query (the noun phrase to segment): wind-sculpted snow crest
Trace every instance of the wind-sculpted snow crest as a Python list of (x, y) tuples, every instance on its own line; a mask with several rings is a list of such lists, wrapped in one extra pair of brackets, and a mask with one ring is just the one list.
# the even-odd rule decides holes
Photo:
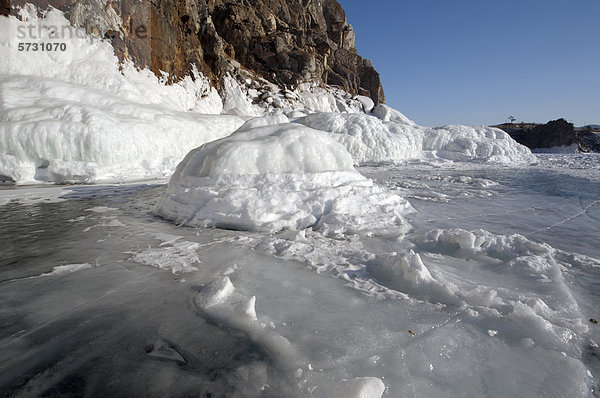
[(343, 146), (324, 133), (304, 126), (289, 123), (269, 126), (269, 119), (251, 123), (228, 137), (204, 145), (190, 152), (178, 167), (169, 184), (167, 191), (155, 208), (155, 214), (183, 225), (206, 226), (255, 231), (275, 231), (285, 229), (302, 229), (311, 227), (332, 235), (368, 230), (372, 233), (383, 233), (388, 229), (407, 229), (402, 215), (412, 209), (407, 201), (376, 186), (353, 168), (353, 160)]

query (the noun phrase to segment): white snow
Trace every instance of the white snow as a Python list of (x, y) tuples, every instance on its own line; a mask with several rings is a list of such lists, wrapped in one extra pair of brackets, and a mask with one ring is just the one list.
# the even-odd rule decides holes
[(267, 116), (259, 117), (255, 117), (246, 121), (237, 131), (246, 131), (254, 128), (268, 126), (275, 126), (280, 124), (289, 123), (290, 121), (286, 115), (282, 114), (275, 114)]
[(340, 383), (341, 387), (336, 391), (334, 393), (333, 398), (381, 398), (385, 390), (385, 384), (380, 379), (373, 377), (361, 377), (359, 378), (355, 378), (351, 380), (344, 380)]
[(254, 128), (243, 128), (228, 137), (208, 143), (190, 152), (178, 168), (179, 176), (184, 177), (211, 177), (227, 175), (280, 174), (316, 173), (330, 171), (354, 171), (352, 159), (342, 146), (333, 140), (326, 134), (303, 126), (292, 124), (273, 125)]
[(345, 146), (356, 163), (398, 160), (422, 156), (422, 132), (418, 130), (404, 131), (392, 131), (378, 118), (364, 114), (314, 113), (299, 121), (307, 126), (332, 133), (333, 137)]
[(68, 274), (86, 269), (92, 268), (92, 265), (88, 263), (84, 263), (82, 264), (70, 264), (58, 266), (53, 267), (52, 271), (48, 273), (41, 274), (40, 277), (54, 276), (58, 276)]
[(205, 287), (205, 291), (200, 295), (196, 296), (196, 302), (200, 307), (205, 308), (211, 307), (219, 304), (223, 304), (228, 297), (232, 295), (235, 289), (229, 277), (224, 277), (214, 281), (209, 285)]
[(178, 239), (171, 242), (165, 242), (159, 249), (155, 248), (150, 248), (134, 253), (132, 260), (137, 262), (155, 267), (160, 269), (171, 270), (173, 274), (184, 273), (194, 271), (198, 269), (195, 265), (200, 263), (197, 252), (200, 247), (198, 243), (187, 241), (174, 242)]
[(224, 96), (225, 98), (223, 108), (224, 113), (241, 116), (264, 116), (265, 110), (258, 106), (253, 104), (252, 101), (247, 92), (230, 74), (227, 74), (224, 79)]
[[(109, 43), (75, 30), (58, 10), (53, 9), (45, 13), (45, 18), (38, 20), (35, 10), (23, 13), (26, 21), (2, 17), (3, 24), (10, 22), (10, 34), (0, 36), (0, 46), (6, 49), (10, 56), (0, 58), (0, 85), (1, 89), (0, 122), (0, 174), (9, 177), (19, 183), (31, 183), (35, 181), (70, 182), (95, 182), (103, 180), (132, 180), (144, 178), (168, 176), (182, 157), (191, 149), (209, 141), (228, 135), (242, 124), (244, 120), (236, 117), (203, 115), (199, 112), (220, 114), (221, 101), (217, 93), (200, 74), (196, 72), (196, 81), (187, 76), (181, 83), (165, 86), (149, 70), (137, 71), (130, 65), (124, 65), (120, 73), (118, 62)], [(54, 41), (66, 44), (67, 51), (47, 52), (17, 51), (19, 28), (30, 26), (56, 26), (69, 33)]]
[(449, 126), (433, 128), (422, 127), (407, 119), (400, 113), (384, 105), (378, 105), (374, 112), (378, 117), (365, 114), (314, 113), (298, 121), (313, 128), (334, 133), (333, 136), (347, 148), (356, 162), (361, 163), (368, 162), (397, 161), (415, 158), (438, 158), (456, 161), (472, 161), (508, 164), (533, 162), (535, 158), (529, 149), (519, 144), (503, 131), (489, 127)]
[[(165, 85), (168, 75), (159, 80), (148, 70), (138, 71), (130, 64), (119, 65), (110, 44), (73, 27), (60, 11), (52, 8), (39, 19), (35, 7), (21, 9), (21, 20), (9, 16), (7, 34), (0, 38), (0, 44), (10, 55), (0, 60), (0, 83), (2, 100), (0, 110), (0, 178), (19, 183), (125, 181), (169, 176), (178, 162), (192, 148), (226, 136), (241, 126), (248, 117), (267, 116), (272, 119), (255, 119), (248, 122), (246, 129), (265, 123), (271, 125), (289, 122), (286, 114), (295, 120), (306, 114), (319, 112), (300, 121), (308, 126), (329, 132), (349, 150), (355, 162), (397, 161), (411, 158), (434, 157), (453, 160), (471, 160), (506, 163), (532, 161), (530, 153), (499, 130), (483, 127), (450, 126), (432, 129), (419, 126), (399, 112), (383, 104), (375, 106), (369, 98), (358, 96), (354, 98), (340, 90), (320, 88), (310, 84), (301, 84), (294, 91), (282, 90), (265, 81), (238, 81), (230, 75), (225, 77), (222, 100), (206, 78), (194, 69), (194, 79), (189, 75), (176, 84)], [(58, 26), (62, 37), (53, 40), (66, 45), (66, 51), (18, 51), (15, 45), (21, 32), (29, 26)], [(50, 30), (42, 30), (41, 41), (49, 38)]]
[(215, 226), (234, 229), (275, 231), (282, 229), (303, 229), (309, 227), (319, 228), (329, 233), (340, 233), (368, 228), (376, 229), (402, 223), (402, 215), (411, 208), (403, 198), (385, 192), (354, 170), (352, 159), (344, 147), (332, 139), (328, 134), (299, 125), (287, 124), (241, 129), (230, 136), (204, 145), (188, 154), (178, 167), (169, 184), (168, 190), (155, 207), (156, 214), (184, 225), (199, 226)]
[(466, 126), (450, 125), (448, 126), (426, 129), (423, 142), (423, 150), (428, 151), (437, 157), (457, 161), (485, 161), (494, 163), (507, 164), (531, 163), (536, 160), (529, 149), (513, 140), (509, 135), (500, 129), (483, 126), (476, 126), (472, 127)]
[(416, 123), (408, 118), (400, 112), (384, 104), (377, 104), (372, 111), (373, 114), (384, 122), (393, 122), (412, 126), (416, 126)]

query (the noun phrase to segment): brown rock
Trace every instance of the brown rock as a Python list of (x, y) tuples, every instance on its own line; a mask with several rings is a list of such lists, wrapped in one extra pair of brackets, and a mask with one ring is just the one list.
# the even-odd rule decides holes
[(160, 77), (160, 71), (167, 72), (172, 81), (188, 75), (194, 64), (218, 86), (227, 72), (232, 70), (231, 61), (235, 60), (245, 69), (272, 82), (289, 87), (305, 82), (313, 82), (338, 86), (351, 94), (368, 95), (377, 103), (385, 101), (379, 75), (370, 62), (360, 57), (355, 49), (355, 33), (346, 20), (345, 12), (336, 0), (177, 0), (173, 1), (161, 0), (33, 0), (41, 8), (52, 5), (65, 11), (72, 24), (112, 41), (116, 54), (121, 61), (130, 59), (140, 68), (148, 67)]

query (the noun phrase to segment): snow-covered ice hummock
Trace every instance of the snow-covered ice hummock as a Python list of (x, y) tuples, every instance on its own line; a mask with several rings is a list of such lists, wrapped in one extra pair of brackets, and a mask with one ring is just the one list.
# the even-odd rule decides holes
[(332, 234), (362, 231), (383, 232), (388, 228), (401, 229), (406, 226), (401, 215), (412, 208), (403, 198), (389, 193), (376, 186), (353, 168), (353, 160), (345, 148), (326, 133), (293, 123), (275, 124), (277, 116), (250, 120), (231, 136), (204, 145), (190, 152), (179, 165), (171, 179), (167, 191), (155, 207), (156, 214), (184, 225), (195, 226), (212, 226), (233, 229), (260, 231), (275, 231), (285, 229), (304, 229), (310, 227)]
[[(201, 74), (194, 70), (195, 79), (189, 76), (175, 84), (165, 85), (166, 75), (161, 80), (148, 70), (137, 71), (131, 64), (120, 65), (111, 45), (72, 26), (60, 11), (51, 8), (40, 17), (33, 5), (20, 9), (20, 20), (13, 16), (1, 18), (0, 50), (6, 55), (0, 58), (0, 179), (23, 183), (39, 181), (64, 182), (94, 182), (102, 180), (131, 180), (170, 175), (181, 158), (190, 150), (206, 142), (226, 136), (243, 124), (244, 119), (234, 116), (220, 115), (223, 105), (217, 92)], [(48, 26), (58, 27), (61, 38), (52, 37), (52, 42), (65, 44), (65, 51), (18, 51), (19, 35), (31, 29), (41, 34), (39, 41), (49, 41), (50, 30)]]
[(399, 112), (383, 104), (379, 104), (373, 110), (372, 115), (363, 113), (314, 113), (298, 121), (313, 128), (329, 132), (348, 149), (355, 161), (359, 163), (389, 161), (395, 161), (418, 158), (437, 158), (458, 161), (480, 161), (503, 164), (532, 162), (535, 158), (529, 149), (513, 140), (509, 135), (499, 129), (482, 126), (475, 127), (454, 125), (434, 128), (419, 126)]

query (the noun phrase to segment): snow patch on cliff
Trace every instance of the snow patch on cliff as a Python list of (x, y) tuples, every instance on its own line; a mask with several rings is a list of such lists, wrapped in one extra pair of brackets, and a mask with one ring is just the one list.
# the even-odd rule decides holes
[[(232, 116), (209, 116), (201, 113), (219, 114), (222, 109), (221, 100), (215, 89), (210, 87), (208, 80), (194, 69), (195, 80), (189, 76), (174, 85), (167, 85), (148, 70), (139, 71), (127, 64), (120, 66), (111, 45), (71, 26), (61, 11), (50, 9), (39, 19), (35, 8), (27, 7), (20, 10), (20, 19), (2, 17), (8, 26), (7, 33), (0, 38), (0, 45), (9, 56), (0, 58), (0, 174), (19, 183), (29, 183), (37, 181), (68, 182), (95, 182), (103, 180), (131, 180), (170, 175), (178, 162), (189, 150), (204, 143), (228, 135), (243, 123), (243, 119)], [(29, 28), (54, 26), (64, 33), (51, 41), (65, 44), (65, 51), (18, 51), (19, 33)], [(41, 41), (50, 41), (50, 30), (41, 28)]]

